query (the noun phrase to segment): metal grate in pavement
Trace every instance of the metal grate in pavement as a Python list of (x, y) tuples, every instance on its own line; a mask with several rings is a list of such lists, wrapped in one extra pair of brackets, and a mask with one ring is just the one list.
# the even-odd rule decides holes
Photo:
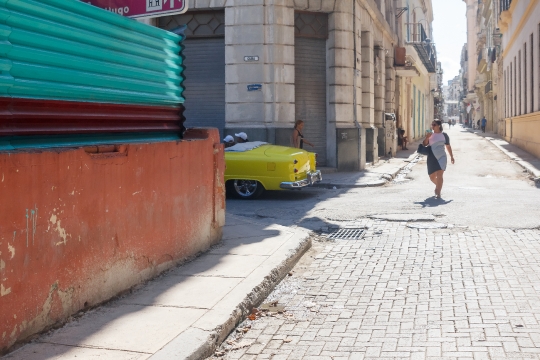
[(326, 235), (327, 238), (335, 240), (359, 240), (363, 238), (365, 233), (365, 229), (363, 228), (340, 228)]

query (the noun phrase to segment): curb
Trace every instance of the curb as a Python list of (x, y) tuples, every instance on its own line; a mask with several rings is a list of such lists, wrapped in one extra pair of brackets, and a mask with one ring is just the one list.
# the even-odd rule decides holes
[(305, 233), (305, 237), (301, 238), (295, 248), (290, 250), (287, 258), (271, 269), (261, 282), (254, 287), (233, 310), (229, 315), (228, 318), (224, 318), (222, 324), (211, 331), (207, 331), (197, 328), (192, 327), (188, 329), (181, 334), (159, 351), (149, 358), (153, 360), (167, 360), (174, 359), (197, 360), (211, 356), (215, 351), (233, 330), (239, 324), (248, 316), (253, 308), (261, 304), (274, 289), (281, 280), (283, 280), (296, 264), (301, 257), (311, 248), (312, 242), (309, 234)]
[(393, 180), (397, 175), (400, 172), (411, 162), (418, 156), (416, 151), (408, 157), (396, 170), (391, 173), (385, 173), (381, 175), (379, 180), (371, 182), (360, 184), (353, 184), (331, 183), (317, 183), (313, 185), (313, 187), (324, 188), (331, 188), (335, 187), (337, 189), (365, 188), (370, 187), (377, 187), (385, 185), (389, 182)]

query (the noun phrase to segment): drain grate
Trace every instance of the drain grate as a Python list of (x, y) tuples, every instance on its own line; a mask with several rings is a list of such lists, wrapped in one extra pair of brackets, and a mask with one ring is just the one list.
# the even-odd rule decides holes
[(325, 235), (327, 238), (335, 240), (358, 240), (362, 239), (365, 233), (365, 228), (340, 228), (330, 233)]

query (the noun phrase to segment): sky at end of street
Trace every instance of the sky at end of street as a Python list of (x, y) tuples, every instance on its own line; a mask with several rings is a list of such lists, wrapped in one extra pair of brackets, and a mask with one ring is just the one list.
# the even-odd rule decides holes
[(463, 0), (433, 0), (434, 17), (433, 28), (433, 36), (437, 48), (438, 60), (441, 62), (444, 73), (443, 84), (447, 86), (448, 80), (452, 79), (459, 74), (461, 52), (463, 45), (467, 40), (466, 5)]

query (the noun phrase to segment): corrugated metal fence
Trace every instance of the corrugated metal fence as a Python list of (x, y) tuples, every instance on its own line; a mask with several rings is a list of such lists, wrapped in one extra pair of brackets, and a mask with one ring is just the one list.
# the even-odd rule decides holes
[(183, 81), (183, 69), (181, 52), (183, 36), (168, 32), (75, 0), (2, 0), (0, 4), (0, 136), (28, 135), (158, 131), (179, 133), (182, 127)]

